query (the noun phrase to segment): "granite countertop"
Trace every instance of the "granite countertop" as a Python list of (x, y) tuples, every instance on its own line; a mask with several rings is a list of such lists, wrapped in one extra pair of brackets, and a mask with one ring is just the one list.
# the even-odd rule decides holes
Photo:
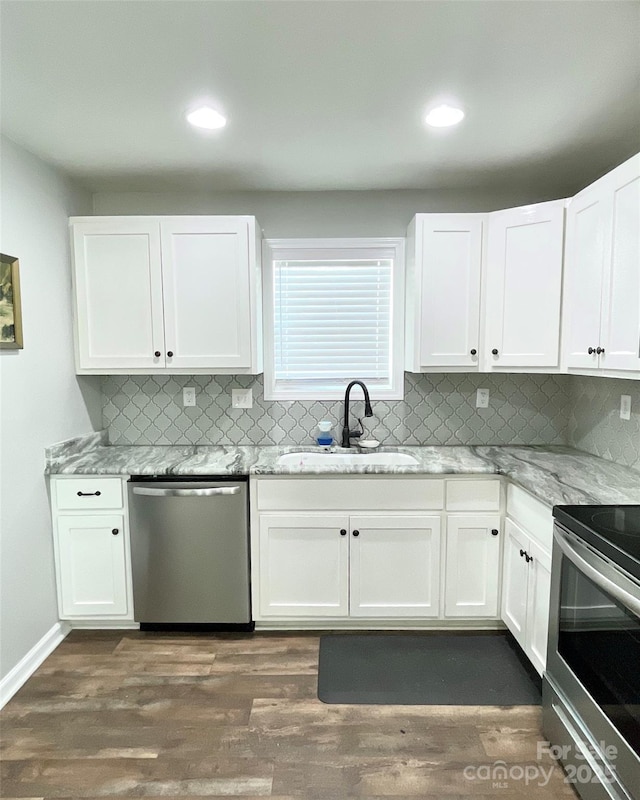
[[(640, 472), (565, 446), (405, 446), (381, 447), (381, 451), (407, 453), (417, 459), (417, 466), (324, 465), (318, 466), (278, 465), (278, 457), (285, 453), (319, 451), (315, 446), (111, 446), (106, 443), (105, 433), (98, 433), (61, 443), (48, 449), (46, 455), (46, 472), (50, 474), (187, 476), (221, 475), (380, 474), (421, 474), (425, 475), (492, 474), (505, 476), (549, 506), (557, 504), (611, 504), (640, 503)], [(334, 447), (331, 451), (346, 452), (342, 448)]]

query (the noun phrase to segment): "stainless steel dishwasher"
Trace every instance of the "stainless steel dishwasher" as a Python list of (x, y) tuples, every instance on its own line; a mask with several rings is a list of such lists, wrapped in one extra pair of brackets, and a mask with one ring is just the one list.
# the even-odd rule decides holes
[(141, 623), (141, 629), (184, 628), (252, 630), (250, 598), (247, 479), (242, 477), (183, 480), (133, 477), (129, 482), (129, 502), (134, 604), (134, 619)]

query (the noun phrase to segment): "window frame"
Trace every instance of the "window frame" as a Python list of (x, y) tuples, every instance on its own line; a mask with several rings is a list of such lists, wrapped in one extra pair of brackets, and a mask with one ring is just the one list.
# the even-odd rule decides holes
[[(301, 379), (298, 385), (290, 385), (286, 388), (277, 385), (275, 378), (274, 352), (275, 348), (274, 326), (275, 308), (274, 285), (274, 261), (334, 258), (355, 259), (362, 256), (366, 249), (368, 258), (389, 258), (391, 249), (393, 262), (391, 290), (391, 369), (390, 380), (387, 385), (367, 384), (372, 400), (402, 400), (404, 396), (404, 326), (405, 239), (400, 237), (368, 238), (319, 238), (269, 239), (263, 240), (262, 262), (263, 266), (263, 330), (264, 352), (264, 400), (338, 400), (343, 398), (347, 380), (343, 388), (311, 386)], [(380, 250), (379, 257), (370, 251)], [(360, 379), (355, 374), (352, 379)]]

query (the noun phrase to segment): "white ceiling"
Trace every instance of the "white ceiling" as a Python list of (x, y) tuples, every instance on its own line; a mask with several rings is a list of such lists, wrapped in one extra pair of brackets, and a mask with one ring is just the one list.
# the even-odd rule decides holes
[[(2, 0), (2, 121), (5, 134), (42, 158), (65, 169), (92, 190), (149, 190), (203, 187), (216, 190), (353, 190), (487, 186), (521, 182), (562, 193), (578, 188), (640, 149), (640, 3), (633, 1), (526, 2), (370, 0), (210, 0), (42, 1)], [(457, 129), (427, 130), (420, 121), (428, 104), (437, 97), (457, 98), (468, 113)], [(209, 98), (230, 120), (225, 130), (205, 134), (186, 125), (184, 113), (195, 101)]]

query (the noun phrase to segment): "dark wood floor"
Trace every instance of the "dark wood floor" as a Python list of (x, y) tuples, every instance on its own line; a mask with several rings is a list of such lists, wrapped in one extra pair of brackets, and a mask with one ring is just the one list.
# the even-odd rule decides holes
[[(542, 739), (539, 707), (391, 706), (324, 705), (316, 698), (318, 635), (181, 636), (130, 632), (73, 632), (53, 653), (2, 711), (2, 797), (58, 798), (125, 797), (271, 797), (280, 800), (359, 798), (445, 800), (503, 798), (576, 798), (551, 760), (537, 761), (536, 745)], [(464, 777), (478, 765), (491, 766), (498, 759), (517, 769), (503, 787), (477, 777), (472, 781)], [(524, 781), (517, 766), (553, 769), (550, 779)]]

